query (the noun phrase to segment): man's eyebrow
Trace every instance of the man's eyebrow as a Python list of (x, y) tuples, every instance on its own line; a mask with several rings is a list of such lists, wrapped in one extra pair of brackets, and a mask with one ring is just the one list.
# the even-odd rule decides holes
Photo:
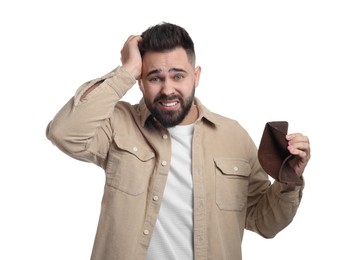
[[(162, 69), (156, 69), (149, 71), (146, 76), (149, 76), (153, 74), (158, 74), (162, 72)], [(169, 69), (169, 72), (182, 72), (187, 73), (187, 71), (183, 69), (179, 68), (174, 68), (176, 67)]]
[(158, 74), (162, 72), (162, 70), (160, 69), (156, 69), (149, 71), (146, 76), (148, 77), (149, 76), (153, 74)]
[(186, 70), (179, 68), (172, 68), (168, 71), (170, 72), (174, 72), (172, 71), (177, 72), (182, 72), (186, 73)]

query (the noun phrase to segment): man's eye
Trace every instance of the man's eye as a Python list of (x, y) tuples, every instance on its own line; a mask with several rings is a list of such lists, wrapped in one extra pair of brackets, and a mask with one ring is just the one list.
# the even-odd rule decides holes
[(149, 81), (154, 82), (159, 82), (160, 80), (160, 78), (158, 77), (153, 77), (149, 79)]
[(182, 75), (176, 75), (175, 78), (176, 80), (180, 80), (184, 78), (184, 76)]

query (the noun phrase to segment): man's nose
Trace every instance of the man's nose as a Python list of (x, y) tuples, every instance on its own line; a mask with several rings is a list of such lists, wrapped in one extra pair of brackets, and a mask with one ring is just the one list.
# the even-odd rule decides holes
[(162, 94), (169, 95), (174, 94), (175, 92), (174, 87), (173, 89), (173, 84), (167, 79), (163, 81), (162, 88), (161, 90)]

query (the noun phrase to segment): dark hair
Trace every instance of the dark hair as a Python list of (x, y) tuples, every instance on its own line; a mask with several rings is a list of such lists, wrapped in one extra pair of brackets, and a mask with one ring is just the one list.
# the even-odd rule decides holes
[(151, 51), (162, 52), (173, 50), (177, 47), (182, 47), (186, 52), (190, 63), (195, 67), (195, 55), (194, 44), (192, 40), (187, 31), (183, 28), (177, 25), (169, 23), (164, 22), (151, 27), (150, 27), (141, 34), (142, 38), (142, 41), (139, 46), (142, 58), (147, 51)]

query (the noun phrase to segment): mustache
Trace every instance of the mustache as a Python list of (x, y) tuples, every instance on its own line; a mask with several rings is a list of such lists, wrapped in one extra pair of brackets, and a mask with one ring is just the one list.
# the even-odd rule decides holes
[(179, 95), (175, 94), (169, 95), (161, 94), (155, 98), (154, 101), (155, 102), (159, 102), (161, 100), (165, 100), (167, 101), (177, 99), (181, 102), (183, 101), (183, 98)]

